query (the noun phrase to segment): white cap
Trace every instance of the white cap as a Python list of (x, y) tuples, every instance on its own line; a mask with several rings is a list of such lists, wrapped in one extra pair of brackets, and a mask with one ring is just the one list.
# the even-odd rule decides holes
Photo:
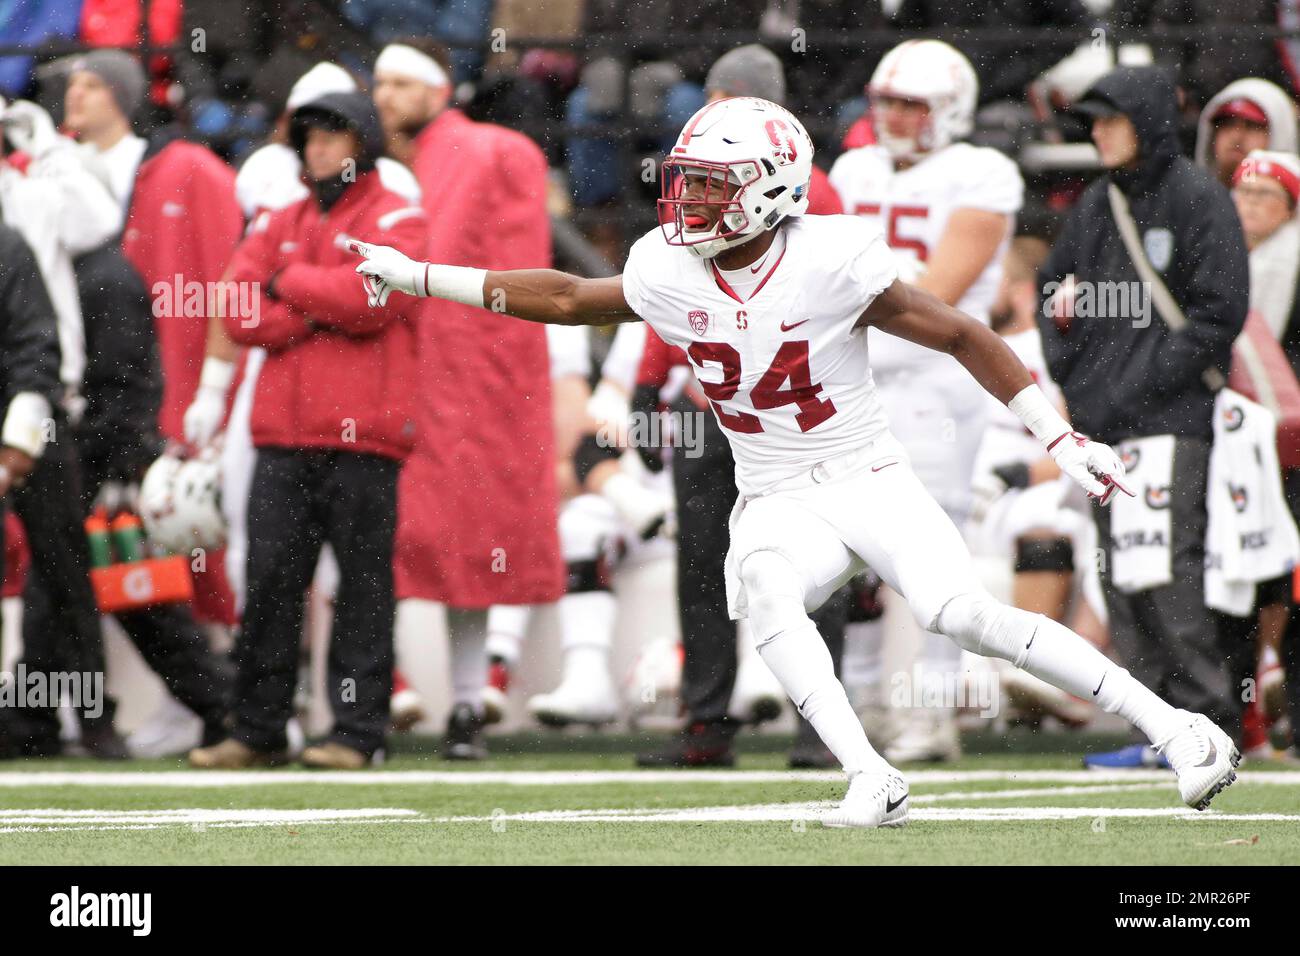
[(357, 89), (357, 84), (351, 75), (341, 67), (333, 63), (323, 62), (317, 64), (294, 83), (286, 103), (286, 110), (291, 113), (298, 108), (327, 94), (352, 92)]

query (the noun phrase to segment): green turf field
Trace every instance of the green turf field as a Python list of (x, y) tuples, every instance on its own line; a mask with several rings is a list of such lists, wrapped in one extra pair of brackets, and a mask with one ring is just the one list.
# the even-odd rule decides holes
[(911, 826), (885, 831), (824, 830), (816, 817), (844, 792), (839, 774), (785, 772), (780, 738), (745, 740), (737, 771), (635, 772), (627, 755), (636, 743), (626, 738), (578, 739), (528, 736), (494, 740), (494, 759), (472, 766), (444, 764), (429, 743), (409, 742), (381, 768), (359, 774), (321, 774), (299, 769), (214, 774), (189, 771), (178, 760), (105, 764), (85, 760), (23, 761), (0, 764), (0, 864), (438, 864), (444, 863), (855, 864), (1278, 864), (1300, 862), (1300, 769), (1244, 767), (1238, 783), (1216, 799), (1213, 811), (1196, 815), (1180, 805), (1171, 773), (1157, 771), (1105, 775), (1082, 772), (1076, 756), (1058, 749), (1099, 743), (1085, 738), (974, 741), (985, 752), (942, 767), (906, 767), (911, 784)]

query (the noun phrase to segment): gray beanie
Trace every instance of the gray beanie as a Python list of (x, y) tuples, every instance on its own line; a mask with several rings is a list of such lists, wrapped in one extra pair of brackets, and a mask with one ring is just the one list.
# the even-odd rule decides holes
[(757, 44), (750, 44), (733, 49), (718, 59), (708, 73), (705, 83), (705, 93), (722, 92), (730, 96), (754, 96), (780, 104), (784, 103), (786, 92), (784, 70), (779, 58), (767, 48)]
[(89, 72), (100, 78), (109, 88), (119, 108), (128, 120), (132, 119), (143, 101), (147, 84), (145, 73), (139, 61), (129, 53), (114, 49), (99, 49), (77, 57), (71, 62), (69, 72)]

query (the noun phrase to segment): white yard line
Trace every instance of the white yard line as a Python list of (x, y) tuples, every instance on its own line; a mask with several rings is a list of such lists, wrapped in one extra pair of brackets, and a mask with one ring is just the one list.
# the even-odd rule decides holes
[(1157, 781), (1138, 783), (1110, 784), (1102, 783), (1096, 786), (1073, 786), (1045, 787), (980, 791), (948, 791), (935, 794), (914, 794), (910, 796), (910, 805), (925, 804), (953, 800), (988, 800), (1028, 798), (1040, 798), (1046, 795), (1054, 797), (1157, 790), (1172, 786), (1173, 780), (1165, 778)]
[[(302, 770), (236, 771), (177, 770), (173, 771), (0, 771), (0, 788), (58, 787), (71, 786), (139, 788), (208, 788), (327, 784), (383, 785), (588, 786), (607, 784), (640, 784), (651, 785), (709, 783), (737, 784), (807, 782), (844, 782), (844, 774), (834, 771), (660, 770), (564, 771), (429, 771), (419, 770), (314, 771)], [(905, 770), (903, 775), (914, 785), (1001, 782), (1053, 784), (1168, 783), (1175, 779), (1169, 770), (1102, 771), (1036, 770)], [(1300, 771), (1268, 771), (1250, 770), (1239, 773), (1240, 783), (1300, 786)]]
[(419, 812), (406, 808), (311, 809), (303, 810), (263, 809), (219, 809), (197, 808), (121, 811), (117, 810), (37, 808), (0, 810), (0, 833), (39, 832), (63, 832), (71, 830), (146, 830), (185, 826), (193, 829), (371, 823), (419, 823), (427, 821)]
[[(434, 818), (435, 824), (484, 823), (501, 826), (511, 823), (591, 823), (814, 822), (836, 804), (825, 802), (684, 808), (663, 810), (627, 809), (537, 811), (517, 814), (499, 813), (488, 816), (467, 816)], [(1106, 817), (1163, 817), (1212, 822), (1300, 821), (1300, 814), (1254, 813), (1230, 814), (1212, 811), (1196, 812), (1184, 807), (1151, 808), (1065, 807), (952, 808), (918, 807), (910, 811), (909, 818), (918, 821), (977, 821), (981, 822), (1092, 819)]]

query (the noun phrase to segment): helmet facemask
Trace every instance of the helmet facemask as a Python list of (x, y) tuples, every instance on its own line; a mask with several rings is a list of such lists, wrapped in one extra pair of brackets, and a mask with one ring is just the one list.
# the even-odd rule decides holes
[[(872, 126), (878, 142), (895, 160), (916, 161), (936, 147), (933, 108), (923, 100), (871, 88), (869, 97), (873, 118)], [(881, 117), (885, 100), (898, 100), (927, 106), (929, 112), (914, 136), (906, 137), (892, 135)]]
[[(668, 244), (687, 247), (692, 253), (702, 258), (711, 258), (726, 249), (742, 244), (765, 229), (763, 221), (754, 221), (746, 208), (747, 189), (762, 176), (757, 161), (750, 160), (722, 163), (674, 156), (664, 161), (658, 206), (661, 229)], [(703, 184), (692, 189), (689, 181)]]

